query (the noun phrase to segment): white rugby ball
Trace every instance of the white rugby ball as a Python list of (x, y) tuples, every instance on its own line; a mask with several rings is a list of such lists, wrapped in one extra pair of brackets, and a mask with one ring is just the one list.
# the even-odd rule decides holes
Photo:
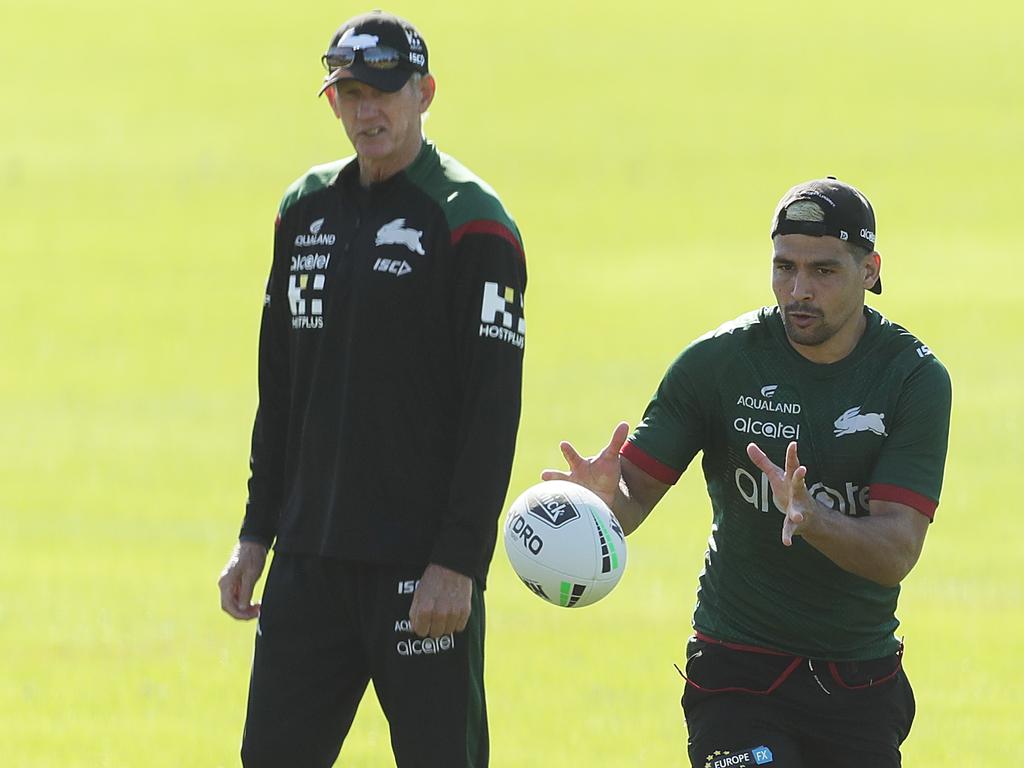
[(534, 594), (555, 605), (571, 608), (591, 605), (609, 594), (619, 581), (626, 566), (627, 554), (624, 532), (610, 509), (595, 493), (580, 485), (562, 480), (541, 482), (523, 492), (510, 506), (504, 525), (504, 543), (511, 565), (519, 577)]

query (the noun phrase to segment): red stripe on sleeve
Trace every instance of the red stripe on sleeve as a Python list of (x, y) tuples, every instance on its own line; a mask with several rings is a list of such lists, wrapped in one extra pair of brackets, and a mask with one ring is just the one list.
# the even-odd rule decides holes
[(620, 450), (620, 454), (653, 478), (668, 485), (675, 485), (682, 473), (650, 456), (631, 441), (627, 441)]
[(879, 501), (889, 501), (903, 504), (911, 507), (933, 521), (938, 502), (928, 497), (898, 486), (889, 484), (875, 483), (870, 486), (869, 499)]
[(519, 240), (512, 231), (500, 223), (492, 220), (474, 220), (458, 227), (451, 233), (451, 242), (454, 247), (466, 234), (488, 234), (500, 237), (508, 241), (515, 249), (521, 258), (525, 261), (525, 254)]

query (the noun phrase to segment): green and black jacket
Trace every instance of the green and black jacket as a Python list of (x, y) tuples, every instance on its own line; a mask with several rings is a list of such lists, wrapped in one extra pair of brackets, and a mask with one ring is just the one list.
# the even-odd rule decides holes
[(493, 190), (454, 160), (427, 142), (408, 169), (366, 189), (359, 184), (358, 163), (352, 158), (313, 168), (288, 189), (280, 208), (260, 333), (259, 406), (253, 430), (249, 497), (240, 538), (275, 545), (278, 550), (369, 562), (421, 564), (436, 563), (483, 580), (493, 553), (498, 518), (506, 494), (520, 412), (525, 323), (523, 311), (526, 271), (521, 236)]

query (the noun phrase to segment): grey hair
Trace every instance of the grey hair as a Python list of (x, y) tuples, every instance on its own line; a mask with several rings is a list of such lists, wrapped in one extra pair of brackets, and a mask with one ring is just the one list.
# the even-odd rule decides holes
[[(418, 88), (421, 81), (424, 76), (424, 73), (416, 72), (412, 72), (405, 86), (411, 86), (414, 88)], [(426, 112), (422, 113), (421, 118), (421, 127), (429, 116), (429, 109)]]

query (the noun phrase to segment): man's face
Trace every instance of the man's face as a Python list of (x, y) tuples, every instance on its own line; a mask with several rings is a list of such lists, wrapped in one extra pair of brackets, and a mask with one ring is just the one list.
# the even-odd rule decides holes
[(860, 321), (864, 303), (864, 289), (873, 284), (877, 271), (877, 262), (870, 256), (861, 261), (852, 255), (845, 244), (837, 238), (790, 234), (773, 237), (774, 248), (772, 288), (781, 311), (786, 333), (793, 344), (810, 347), (825, 345), (841, 331)]
[(433, 95), (433, 78), (428, 74), (415, 83), (411, 80), (398, 91), (389, 93), (347, 77), (338, 81), (332, 104), (359, 158), (385, 164), (391, 159), (405, 157), (418, 151), (421, 140), (421, 115), (428, 108)]

